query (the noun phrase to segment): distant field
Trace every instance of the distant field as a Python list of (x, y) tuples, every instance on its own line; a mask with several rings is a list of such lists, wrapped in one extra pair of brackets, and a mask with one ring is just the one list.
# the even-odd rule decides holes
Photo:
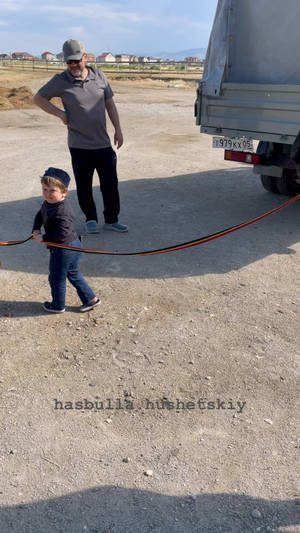
[[(33, 96), (37, 90), (53, 76), (57, 70), (48, 72), (44, 70), (30, 70), (24, 71), (17, 68), (4, 68), (0, 66), (0, 111), (14, 109), (28, 108), (33, 106)], [(160, 76), (149, 72), (144, 76), (138, 74), (115, 72), (107, 72), (107, 78), (113, 82), (113, 87), (119, 86), (123, 86), (145, 88), (174, 88), (178, 87), (189, 90), (195, 90), (197, 83), (197, 79), (193, 79), (182, 77), (172, 77), (165, 75)], [(55, 99), (56, 105), (61, 105), (60, 99)]]
[[(141, 78), (148, 77), (146, 78), (163, 79), (167, 78), (172, 79), (201, 79), (203, 72), (203, 64), (188, 64), (184, 62), (177, 63), (146, 64), (121, 64), (117, 63), (111, 64), (89, 64), (92, 66), (99, 68), (108, 74), (113, 76), (137, 76)], [(65, 69), (65, 63), (53, 64), (51, 62), (39, 61), (13, 61), (5, 60), (0, 62), (0, 69), (24, 72), (24, 74), (29, 72), (40, 73), (44, 76), (46, 71), (52, 73), (59, 72)]]
[(0, 66), (0, 86), (5, 87), (10, 87), (14, 82), (17, 84), (24, 81), (35, 79), (45, 78), (48, 74), (43, 71), (39, 72), (27, 71), (22, 71), (18, 69), (4, 68)]
[[(107, 76), (115, 85), (119, 83), (123, 85), (143, 87), (158, 87), (163, 88), (179, 86), (188, 89), (195, 89), (199, 81), (202, 77), (202, 72), (189, 72), (185, 75), (181, 72), (174, 73), (166, 72), (158, 72), (151, 70), (146, 71), (143, 73), (137, 72), (129, 72), (124, 70), (122, 71), (106, 71)], [(52, 69), (48, 71), (41, 69), (37, 69), (33, 70), (29, 69), (23, 70), (18, 67), (12, 67), (3, 66), (0, 61), (0, 88), (13, 88), (25, 86), (31, 90), (33, 94), (51, 77), (56, 73), (62, 71), (57, 69)], [(4, 109), (11, 108), (11, 105), (2, 100), (0, 109)], [(26, 105), (30, 105), (29, 100)]]

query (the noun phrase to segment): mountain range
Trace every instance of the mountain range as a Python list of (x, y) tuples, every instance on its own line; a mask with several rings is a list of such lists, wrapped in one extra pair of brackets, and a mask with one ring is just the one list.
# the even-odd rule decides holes
[(159, 57), (163, 59), (167, 59), (171, 58), (177, 61), (183, 60), (187, 57), (197, 57), (200, 59), (205, 59), (206, 52), (206, 48), (192, 48), (194, 49), (190, 49), (176, 52), (168, 52), (164, 51), (158, 52), (154, 54), (153, 53), (154, 57)]

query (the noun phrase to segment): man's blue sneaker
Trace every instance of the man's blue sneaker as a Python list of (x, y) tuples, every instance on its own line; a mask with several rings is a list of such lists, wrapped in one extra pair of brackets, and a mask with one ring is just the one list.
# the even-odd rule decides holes
[(64, 312), (65, 312), (65, 308), (59, 310), (54, 308), (52, 303), (50, 302), (44, 302), (43, 306), (44, 310), (51, 313), (55, 313), (60, 314)]
[(128, 230), (128, 226), (118, 223), (120, 222), (116, 222), (111, 224), (105, 223), (103, 227), (104, 230), (120, 232), (127, 232)]
[(85, 226), (86, 228), (86, 232), (90, 234), (94, 234), (99, 233), (99, 230), (98, 225), (96, 220), (90, 220), (88, 221), (87, 221)]

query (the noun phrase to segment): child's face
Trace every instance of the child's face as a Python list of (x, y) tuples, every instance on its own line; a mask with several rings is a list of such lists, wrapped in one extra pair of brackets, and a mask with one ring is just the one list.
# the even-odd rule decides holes
[(63, 192), (62, 192), (60, 188), (56, 186), (48, 186), (44, 184), (42, 186), (42, 191), (44, 199), (49, 203), (52, 204), (63, 201), (66, 197), (67, 195), (67, 191)]

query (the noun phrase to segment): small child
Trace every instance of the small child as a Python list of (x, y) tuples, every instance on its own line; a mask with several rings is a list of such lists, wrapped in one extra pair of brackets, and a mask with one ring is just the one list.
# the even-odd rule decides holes
[[(74, 229), (74, 215), (71, 207), (67, 199), (68, 188), (70, 181), (69, 175), (61, 169), (50, 167), (45, 172), (41, 179), (43, 196), (45, 200), (35, 217), (32, 232), (34, 239), (40, 242), (44, 241), (68, 245), (75, 247), (82, 247), (81, 243)], [(66, 278), (76, 289), (79, 297), (83, 304), (80, 308), (80, 312), (86, 312), (100, 305), (100, 300), (95, 295), (79, 271), (78, 266), (81, 254), (82, 253), (70, 250), (66, 250), (49, 246), (50, 254), (49, 273), (49, 283), (51, 288), (52, 298), (52, 302), (46, 302), (42, 305), (45, 311), (53, 313), (63, 313), (65, 310)], [(40, 229), (43, 224), (45, 232), (42, 236)]]

